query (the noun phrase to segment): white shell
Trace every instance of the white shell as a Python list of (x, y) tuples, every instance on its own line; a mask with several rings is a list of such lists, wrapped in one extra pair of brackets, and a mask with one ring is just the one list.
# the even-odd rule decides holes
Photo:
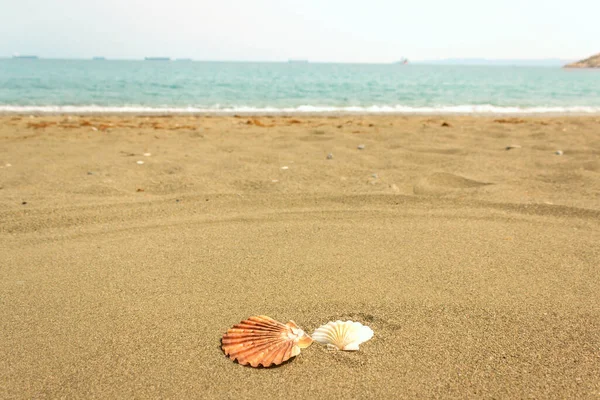
[(359, 322), (349, 321), (344, 322), (339, 320), (334, 322), (330, 322), (316, 329), (312, 336), (313, 340), (326, 345), (330, 348), (348, 351), (355, 351), (359, 350), (359, 345), (367, 341), (373, 337), (373, 332), (371, 328), (363, 325)]

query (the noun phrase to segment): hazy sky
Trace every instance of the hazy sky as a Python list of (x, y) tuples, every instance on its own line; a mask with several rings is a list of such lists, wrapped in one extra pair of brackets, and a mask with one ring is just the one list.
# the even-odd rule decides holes
[(113, 58), (140, 58), (147, 56), (189, 57), (201, 60), (255, 60), (278, 61), (294, 58), (306, 58), (312, 61), (376, 62), (391, 62), (405, 56), (413, 60), (458, 57), (507, 58), (551, 58), (578, 59), (600, 52), (600, 0), (417, 0), (411, 1), (387, 0), (99, 0), (0, 0), (0, 56), (9, 56), (15, 53), (68, 58), (102, 56)]

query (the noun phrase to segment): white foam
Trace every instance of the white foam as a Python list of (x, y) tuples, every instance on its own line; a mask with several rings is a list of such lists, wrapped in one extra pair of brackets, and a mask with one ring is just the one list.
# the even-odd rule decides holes
[(489, 105), (469, 105), (426, 107), (416, 107), (399, 105), (391, 106), (379, 106), (375, 105), (367, 107), (352, 106), (348, 107), (320, 106), (303, 105), (296, 107), (252, 107), (248, 106), (230, 107), (222, 107), (218, 105), (211, 107), (175, 107), (111, 106), (107, 107), (94, 105), (84, 106), (24, 106), (0, 105), (0, 112), (8, 113), (77, 114), (83, 113), (98, 114), (136, 113), (143, 114), (191, 114), (196, 113), (229, 114), (239, 113), (244, 114), (317, 114), (321, 113), (332, 114), (340, 113), (349, 114), (600, 114), (600, 106), (540, 107), (505, 107)]

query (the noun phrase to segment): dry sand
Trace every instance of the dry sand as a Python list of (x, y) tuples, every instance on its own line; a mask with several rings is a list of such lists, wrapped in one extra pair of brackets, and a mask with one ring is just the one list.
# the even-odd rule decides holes
[[(309, 398), (600, 398), (600, 117), (503, 119), (483, 117), (263, 117), (4, 116), (0, 118), (0, 398)], [(309, 332), (329, 320), (352, 319), (372, 326), (376, 336), (355, 353), (331, 352), (315, 343), (294, 360), (274, 369), (254, 369), (233, 363), (220, 352), (220, 338), (228, 327), (255, 313), (285, 321), (292, 319)]]

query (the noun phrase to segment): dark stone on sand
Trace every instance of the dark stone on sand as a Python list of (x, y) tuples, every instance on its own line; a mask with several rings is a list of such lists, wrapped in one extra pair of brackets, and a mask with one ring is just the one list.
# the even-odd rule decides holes
[(522, 147), (519, 145), (510, 145), (506, 146), (505, 150), (510, 150), (515, 149), (519, 149)]

